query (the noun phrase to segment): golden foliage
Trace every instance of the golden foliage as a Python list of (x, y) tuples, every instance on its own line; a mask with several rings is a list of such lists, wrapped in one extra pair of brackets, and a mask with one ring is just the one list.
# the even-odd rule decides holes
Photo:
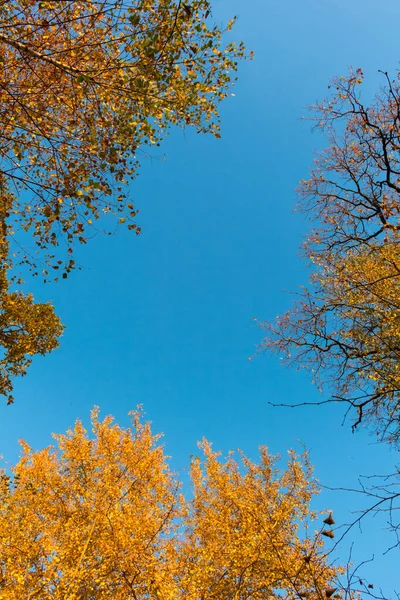
[(50, 352), (58, 346), (58, 338), (62, 335), (63, 328), (50, 303), (34, 303), (32, 294), (24, 294), (20, 291), (10, 292), (7, 274), (9, 268), (8, 259), (8, 252), (7, 229), (5, 222), (5, 214), (10, 203), (10, 198), (3, 192), (0, 196), (0, 345), (2, 349), (2, 356), (0, 360), (0, 393), (6, 396), (8, 405), (13, 402), (12, 392), (13, 388), (12, 380), (15, 376), (24, 375), (32, 360), (32, 356), (36, 354), (43, 355)]
[[(23, 0), (0, 0), (0, 123), (2, 131), (0, 143), (0, 167), (13, 198), (12, 208), (13, 226), (31, 233), (38, 246), (48, 256), (43, 275), (49, 277), (48, 267), (61, 268), (53, 256), (60, 243), (67, 252), (64, 268), (65, 277), (75, 264), (71, 256), (75, 242), (86, 243), (88, 229), (94, 233), (104, 227), (104, 222), (95, 223), (104, 213), (116, 215), (116, 222), (140, 233), (135, 220), (137, 210), (126, 198), (128, 180), (137, 172), (138, 160), (137, 155), (143, 145), (158, 146), (170, 125), (193, 126), (200, 132), (209, 132), (219, 137), (218, 104), (225, 97), (234, 77), (238, 60), (244, 56), (243, 44), (222, 44), (222, 31), (210, 22), (211, 8), (208, 0), (193, 0), (190, 5), (172, 0), (103, 0), (65, 0), (49, 1)], [(25, 253), (21, 260), (35, 269), (36, 260)]]
[(332, 83), (336, 90), (332, 98), (315, 106), (317, 123), (327, 134), (330, 146), (317, 157), (309, 179), (302, 181), (300, 187), (301, 206), (319, 222), (304, 246), (314, 270), (310, 289), (303, 289), (300, 300), (292, 310), (272, 324), (263, 324), (268, 332), (262, 347), (283, 351), (289, 360), (309, 368), (318, 383), (329, 382), (333, 390), (333, 400), (346, 402), (356, 413), (353, 428), (364, 421), (371, 423), (380, 437), (397, 443), (400, 439), (400, 378), (398, 373), (400, 332), (399, 244), (400, 240), (400, 162), (398, 141), (400, 134), (400, 80), (390, 81), (386, 74), (386, 85), (369, 108), (361, 102), (359, 88), (363, 80), (363, 73), (359, 69), (347, 78), (338, 78)]
[(398, 438), (400, 431), (396, 417), (400, 399), (400, 376), (399, 369), (400, 347), (400, 268), (398, 243), (387, 243), (380, 245), (371, 242), (366, 250), (363, 246), (348, 252), (346, 257), (318, 257), (318, 271), (313, 274), (312, 281), (314, 285), (311, 291), (304, 290), (301, 300), (285, 315), (272, 324), (264, 324), (268, 334), (264, 342), (265, 346), (285, 353), (288, 360), (298, 362), (312, 371), (314, 379), (318, 384), (328, 381), (333, 387), (335, 400), (351, 402), (358, 412), (354, 427), (364, 419), (372, 423), (380, 436), (392, 441)]
[[(12, 375), (24, 374), (32, 354), (49, 352), (56, 347), (62, 328), (50, 304), (34, 304), (31, 296), (8, 292), (7, 273), (15, 263), (26, 266), (36, 275), (42, 273), (44, 280), (66, 278), (75, 265), (74, 248), (76, 243), (86, 243), (89, 230), (92, 236), (101, 231), (111, 233), (118, 224), (140, 233), (135, 219), (137, 211), (127, 196), (129, 180), (137, 173), (141, 148), (158, 146), (171, 125), (192, 126), (199, 132), (209, 132), (219, 137), (218, 105), (235, 79), (238, 59), (245, 57), (243, 44), (222, 43), (223, 31), (211, 22), (211, 7), (208, 0), (193, 0), (190, 5), (172, 0), (67, 0), (47, 1), (25, 0), (0, 0), (0, 172), (2, 191), (1, 211), (4, 227), (2, 238), (0, 300), (2, 313), (0, 335), (5, 354), (0, 363), (0, 390), (10, 398)], [(37, 245), (36, 251), (22, 251), (30, 234)], [(8, 252), (7, 234), (13, 247)]]
[(219, 453), (213, 452), (211, 446), (206, 440), (201, 446), (205, 458), (193, 460), (191, 470), (194, 496), (185, 519), (186, 535), (182, 543), (184, 561), (183, 578), (184, 598), (249, 598), (256, 599), (287, 597), (302, 594), (316, 598), (323, 596), (323, 591), (338, 571), (328, 565), (320, 536), (308, 537), (306, 528), (310, 517), (310, 500), (317, 490), (306, 454), (299, 456), (290, 452), (286, 471), (280, 475), (275, 460), (264, 447), (260, 447), (260, 462), (255, 464), (243, 455), (239, 464), (231, 454), (225, 462), (220, 462)]
[(193, 498), (186, 501), (180, 489), (181, 485), (170, 469), (158, 436), (152, 434), (148, 423), (142, 424), (139, 412), (133, 413), (133, 430), (118, 427), (109, 416), (101, 422), (96, 408), (92, 413), (93, 436), (89, 436), (79, 421), (64, 435), (54, 435), (58, 447), (35, 452), (22, 441), (22, 456), (10, 475), (2, 474), (0, 489), (0, 598), (11, 600), (34, 598), (60, 600), (109, 598), (125, 600), (129, 598), (200, 599), (290, 598), (294, 595), (320, 599), (341, 570), (328, 565), (320, 534), (306, 535), (311, 514), (309, 504), (317, 490), (306, 455), (298, 456), (291, 452), (286, 470), (280, 473), (272, 456), (262, 447), (259, 464), (242, 457), (240, 466), (231, 454), (224, 462), (205, 440), (201, 445), (204, 457), (193, 459), (191, 467)]

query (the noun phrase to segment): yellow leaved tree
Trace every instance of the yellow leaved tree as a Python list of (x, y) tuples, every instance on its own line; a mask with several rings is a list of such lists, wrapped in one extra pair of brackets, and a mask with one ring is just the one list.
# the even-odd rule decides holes
[(374, 243), (347, 251), (346, 257), (321, 256), (313, 258), (319, 270), (312, 276), (313, 290), (305, 290), (293, 309), (274, 323), (265, 325), (267, 336), (264, 341), (265, 346), (286, 354), (287, 360), (298, 362), (312, 371), (314, 379), (318, 384), (329, 383), (333, 390), (335, 400), (349, 405), (356, 413), (353, 429), (365, 421), (371, 424), (381, 438), (397, 444), (400, 438), (400, 428), (398, 416), (400, 397), (400, 277), (399, 241), (387, 241), (383, 244)]
[(335, 79), (332, 85), (333, 95), (314, 107), (317, 125), (325, 131), (329, 142), (327, 148), (317, 156), (309, 178), (300, 182), (300, 207), (316, 220), (317, 225), (305, 244), (305, 251), (313, 270), (311, 285), (300, 293), (300, 298), (295, 307), (274, 322), (263, 323), (266, 335), (261, 347), (285, 353), (289, 361), (308, 368), (317, 383), (328, 383), (332, 393), (331, 400), (342, 402), (354, 417), (353, 428), (365, 423), (370, 425), (382, 439), (398, 445), (400, 441), (400, 379), (399, 372), (400, 346), (400, 267), (399, 254), (400, 232), (400, 75), (393, 81), (385, 74), (384, 87), (369, 106), (362, 102), (360, 91), (364, 73), (359, 68), (348, 76)]
[(205, 440), (201, 445), (203, 457), (191, 460), (192, 499), (184, 499), (178, 479), (171, 471), (158, 436), (152, 434), (149, 423), (142, 423), (140, 412), (133, 413), (133, 429), (120, 428), (109, 416), (100, 422), (96, 408), (92, 414), (93, 435), (89, 436), (79, 420), (65, 435), (54, 435), (57, 446), (35, 451), (22, 441), (22, 456), (11, 472), (2, 474), (0, 489), (0, 597), (9, 600), (32, 599), (87, 600), (112, 598), (118, 600), (156, 598), (171, 599), (251, 599), (304, 597), (321, 600), (333, 596), (341, 569), (330, 564), (320, 533), (307, 530), (314, 515), (310, 509), (310, 502), (317, 490), (307, 456), (290, 453), (286, 470), (279, 472), (275, 459), (262, 447), (259, 463), (255, 463), (242, 456), (239, 464), (232, 455), (223, 461)]
[(1, 178), (0, 180), (0, 344), (1, 348), (0, 369), (0, 393), (6, 397), (8, 405), (13, 402), (12, 392), (13, 388), (12, 378), (16, 376), (24, 375), (32, 360), (32, 356), (36, 354), (45, 354), (57, 347), (63, 328), (50, 303), (34, 303), (32, 294), (25, 294), (20, 291), (10, 291), (8, 278), (9, 262), (9, 248), (7, 238), (6, 211), (12, 201), (7, 193), (1, 187)]
[[(10, 397), (13, 376), (25, 372), (31, 354), (52, 351), (62, 328), (49, 304), (33, 305), (31, 296), (8, 294), (7, 271), (14, 282), (19, 279), (20, 267), (27, 268), (35, 275), (43, 274), (44, 280), (66, 278), (75, 265), (74, 247), (99, 231), (111, 233), (119, 223), (140, 234), (136, 219), (137, 210), (128, 195), (130, 180), (136, 175), (142, 149), (159, 146), (170, 126), (192, 126), (200, 133), (209, 132), (219, 138), (218, 105), (234, 82), (237, 63), (245, 54), (243, 44), (223, 43), (223, 31), (213, 23), (210, 1), (193, 0), (189, 3), (172, 0), (76, 0), (39, 1), (35, 0), (0, 0), (0, 161), (2, 230), (0, 268), (2, 274), (0, 340), (5, 353), (0, 365), (0, 392)], [(234, 19), (225, 26), (229, 31)]]
[[(0, 170), (13, 197), (11, 212), (13, 229), (29, 231), (46, 260), (42, 273), (48, 278), (50, 266), (60, 272), (62, 267), (54, 260), (57, 248), (63, 246), (63, 276), (75, 265), (72, 255), (75, 242), (86, 243), (87, 231), (107, 228), (103, 219), (95, 229), (95, 222), (105, 213), (115, 215), (117, 223), (125, 224), (139, 233), (134, 206), (127, 199), (127, 184), (137, 171), (139, 154), (141, 147), (158, 145), (171, 125), (192, 126), (199, 132), (209, 132), (219, 137), (218, 103), (226, 97), (237, 67), (237, 60), (244, 56), (243, 44), (223, 43), (221, 29), (212, 22), (210, 1), (194, 0), (188, 4), (173, 0), (67, 0), (47, 1), (25, 0), (0, 0)], [(26, 253), (19, 257), (37, 273), (37, 261), (33, 255)], [(234, 19), (226, 25), (231, 29)]]

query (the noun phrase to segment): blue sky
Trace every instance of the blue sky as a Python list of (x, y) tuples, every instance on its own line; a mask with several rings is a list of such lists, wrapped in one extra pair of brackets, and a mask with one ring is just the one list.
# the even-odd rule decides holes
[[(309, 448), (318, 479), (327, 486), (355, 486), (359, 474), (391, 472), (397, 456), (365, 433), (351, 434), (349, 426), (341, 427), (342, 411), (337, 407), (294, 409), (272, 408), (268, 403), (321, 400), (320, 396), (304, 373), (283, 369), (278, 358), (262, 355), (248, 362), (262, 334), (252, 319), (272, 319), (291, 305), (289, 291), (306, 282), (307, 274), (297, 250), (309, 227), (303, 215), (293, 212), (297, 182), (307, 175), (315, 150), (324, 142), (302, 118), (307, 106), (327, 95), (330, 77), (347, 73), (348, 66), (362, 67), (366, 77), (365, 94), (369, 98), (382, 82), (378, 68), (395, 73), (398, 66), (398, 31), (400, 4), (394, 0), (379, 4), (371, 0), (301, 0), (215, 0), (214, 16), (221, 22), (238, 13), (239, 19), (233, 34), (255, 52), (255, 60), (242, 64), (235, 93), (222, 107), (222, 140), (199, 136), (191, 131), (174, 131), (158, 154), (144, 159), (139, 179), (132, 184), (131, 195), (140, 212), (141, 238), (125, 231), (113, 238), (96, 238), (80, 251), (79, 260), (85, 268), (60, 284), (43, 286), (37, 279), (28, 283), (38, 300), (51, 299), (67, 328), (59, 350), (47, 357), (36, 359), (27, 376), (15, 385), (15, 406), (0, 405), (0, 453), (12, 463), (19, 453), (17, 441), (21, 436), (37, 449), (49, 443), (51, 431), (62, 432), (79, 417), (86, 422), (93, 404), (99, 405), (103, 414), (112, 413), (120, 424), (128, 425), (127, 413), (141, 403), (155, 430), (165, 432), (165, 447), (175, 469), (182, 469), (204, 435), (225, 452), (238, 446), (254, 458), (261, 443), (280, 454), (302, 442)], [(355, 560), (369, 559), (375, 552), (378, 560), (367, 568), (367, 577), (390, 593), (396, 584), (394, 567), (399, 561), (399, 550), (379, 559), (388, 539), (380, 523), (356, 538)], [(322, 492), (317, 505), (334, 509), (340, 523), (350, 519), (357, 502), (340, 494)], [(349, 541), (336, 553), (346, 561)]]

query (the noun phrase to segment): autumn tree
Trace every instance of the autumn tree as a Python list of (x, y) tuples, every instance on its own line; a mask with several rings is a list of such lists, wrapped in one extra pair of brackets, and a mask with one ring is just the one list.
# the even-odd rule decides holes
[[(6, 354), (0, 365), (0, 392), (10, 397), (13, 375), (25, 372), (31, 354), (48, 352), (56, 346), (61, 327), (49, 304), (33, 305), (31, 296), (7, 294), (6, 272), (17, 282), (23, 269), (28, 268), (34, 275), (43, 274), (44, 280), (66, 278), (75, 265), (74, 248), (99, 232), (113, 232), (119, 224), (138, 233), (137, 211), (129, 194), (129, 182), (137, 174), (140, 156), (158, 146), (171, 126), (192, 126), (200, 133), (210, 133), (219, 138), (218, 106), (234, 81), (238, 60), (244, 57), (244, 45), (222, 42), (223, 31), (213, 23), (210, 3), (206, 0), (194, 0), (189, 3), (172, 0), (67, 0), (47, 1), (25, 0), (0, 0), (0, 154), (2, 246), (0, 270), (2, 274), (0, 335)], [(235, 18), (225, 26), (230, 30)]]
[(25, 294), (20, 291), (10, 291), (8, 278), (9, 262), (9, 247), (7, 237), (6, 212), (13, 199), (2, 189), (0, 176), (0, 344), (2, 351), (2, 356), (0, 360), (0, 393), (6, 397), (8, 404), (12, 403), (13, 377), (24, 375), (32, 360), (32, 356), (36, 354), (45, 354), (57, 347), (63, 328), (50, 303), (34, 303), (32, 294)]
[(385, 84), (370, 107), (363, 104), (360, 95), (363, 73), (359, 69), (348, 77), (333, 80), (334, 96), (313, 107), (316, 124), (327, 134), (329, 145), (317, 158), (309, 179), (302, 181), (299, 189), (300, 205), (318, 223), (305, 245), (305, 252), (313, 270), (310, 287), (303, 289), (294, 308), (274, 323), (263, 323), (267, 332), (262, 347), (283, 352), (290, 362), (308, 368), (319, 385), (328, 382), (333, 390), (332, 400), (342, 402), (354, 415), (353, 428), (361, 423), (370, 424), (382, 439), (398, 444), (400, 437), (400, 380), (399, 376), (400, 340), (400, 264), (399, 260), (400, 222), (400, 79), (393, 81), (384, 73)]
[(254, 463), (242, 455), (239, 463), (232, 454), (224, 461), (205, 440), (201, 443), (202, 457), (194, 458), (191, 465), (192, 497), (185, 500), (177, 476), (171, 471), (158, 436), (152, 434), (149, 424), (142, 422), (140, 412), (133, 413), (133, 429), (120, 428), (108, 417), (100, 422), (97, 409), (92, 412), (93, 435), (89, 436), (80, 421), (64, 435), (54, 435), (56, 446), (35, 452), (23, 441), (20, 461), (0, 479), (0, 597), (9, 600), (25, 598), (60, 599), (135, 598), (191, 599), (300, 598), (323, 599), (334, 595), (341, 569), (329, 563), (329, 551), (324, 546), (320, 533), (308, 529), (314, 515), (310, 510), (310, 501), (318, 490), (307, 457), (290, 453), (286, 470), (279, 472), (275, 459), (262, 447), (259, 463)]
[[(0, 0), (0, 171), (13, 198), (10, 224), (15, 235), (22, 231), (30, 233), (46, 261), (40, 270), (33, 254), (24, 253), (19, 259), (47, 278), (53, 268), (56, 279), (61, 271), (65, 277), (74, 266), (73, 251), (75, 243), (86, 243), (88, 231), (113, 230), (116, 224), (124, 224), (139, 233), (134, 205), (128, 197), (127, 185), (137, 172), (141, 149), (159, 145), (171, 125), (192, 126), (199, 132), (219, 136), (218, 103), (226, 97), (237, 67), (237, 60), (244, 56), (243, 44), (223, 43), (222, 32), (212, 21), (211, 6), (208, 0), (194, 0), (188, 4), (173, 0), (67, 0), (47, 1), (25, 0)], [(60, 245), (64, 251), (62, 264), (55, 260)], [(105, 214), (116, 216), (113, 222), (99, 218)], [(234, 19), (226, 25), (231, 29)]]

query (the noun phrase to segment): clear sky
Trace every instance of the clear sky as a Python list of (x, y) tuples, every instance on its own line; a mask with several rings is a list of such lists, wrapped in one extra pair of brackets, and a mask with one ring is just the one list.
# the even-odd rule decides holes
[[(365, 433), (351, 434), (349, 425), (342, 427), (342, 411), (336, 407), (295, 409), (272, 408), (268, 403), (321, 400), (305, 373), (283, 369), (278, 358), (262, 355), (248, 362), (263, 334), (252, 320), (273, 318), (290, 306), (291, 298), (285, 291), (306, 283), (307, 273), (297, 253), (309, 226), (303, 216), (293, 212), (296, 185), (308, 172), (315, 149), (323, 144), (322, 138), (311, 130), (311, 124), (300, 120), (309, 104), (326, 96), (330, 77), (346, 74), (349, 65), (362, 68), (366, 77), (365, 93), (371, 95), (382, 81), (377, 69), (397, 72), (399, 55), (400, 3), (396, 0), (254, 0), (214, 0), (214, 15), (221, 23), (237, 13), (240, 17), (233, 34), (255, 52), (255, 61), (243, 63), (235, 93), (222, 107), (222, 140), (200, 136), (190, 131), (174, 131), (158, 155), (144, 158), (140, 176), (132, 185), (131, 196), (140, 213), (141, 237), (125, 231), (113, 238), (98, 237), (80, 251), (79, 260), (85, 267), (62, 283), (44, 286), (37, 280), (28, 283), (38, 301), (51, 299), (67, 328), (59, 350), (44, 358), (36, 358), (27, 376), (16, 384), (14, 406), (0, 405), (0, 453), (12, 463), (19, 454), (17, 440), (22, 437), (37, 449), (49, 443), (51, 431), (62, 432), (79, 417), (86, 423), (93, 404), (99, 405), (103, 414), (112, 413), (121, 425), (128, 425), (127, 413), (141, 403), (155, 430), (164, 432), (166, 449), (176, 470), (184, 467), (204, 435), (223, 451), (239, 447), (254, 458), (261, 443), (280, 454), (302, 442), (309, 448), (317, 477), (325, 486), (356, 486), (358, 474), (389, 473), (398, 457)], [(396, 583), (395, 566), (400, 563), (399, 549), (380, 559), (380, 554), (388, 544), (383, 523), (365, 526), (365, 534), (356, 536), (355, 561), (377, 557), (377, 561), (364, 569), (371, 581), (391, 595)], [(350, 521), (357, 500), (323, 491), (317, 506), (333, 508), (339, 522)], [(336, 554), (347, 560), (349, 539)]]

